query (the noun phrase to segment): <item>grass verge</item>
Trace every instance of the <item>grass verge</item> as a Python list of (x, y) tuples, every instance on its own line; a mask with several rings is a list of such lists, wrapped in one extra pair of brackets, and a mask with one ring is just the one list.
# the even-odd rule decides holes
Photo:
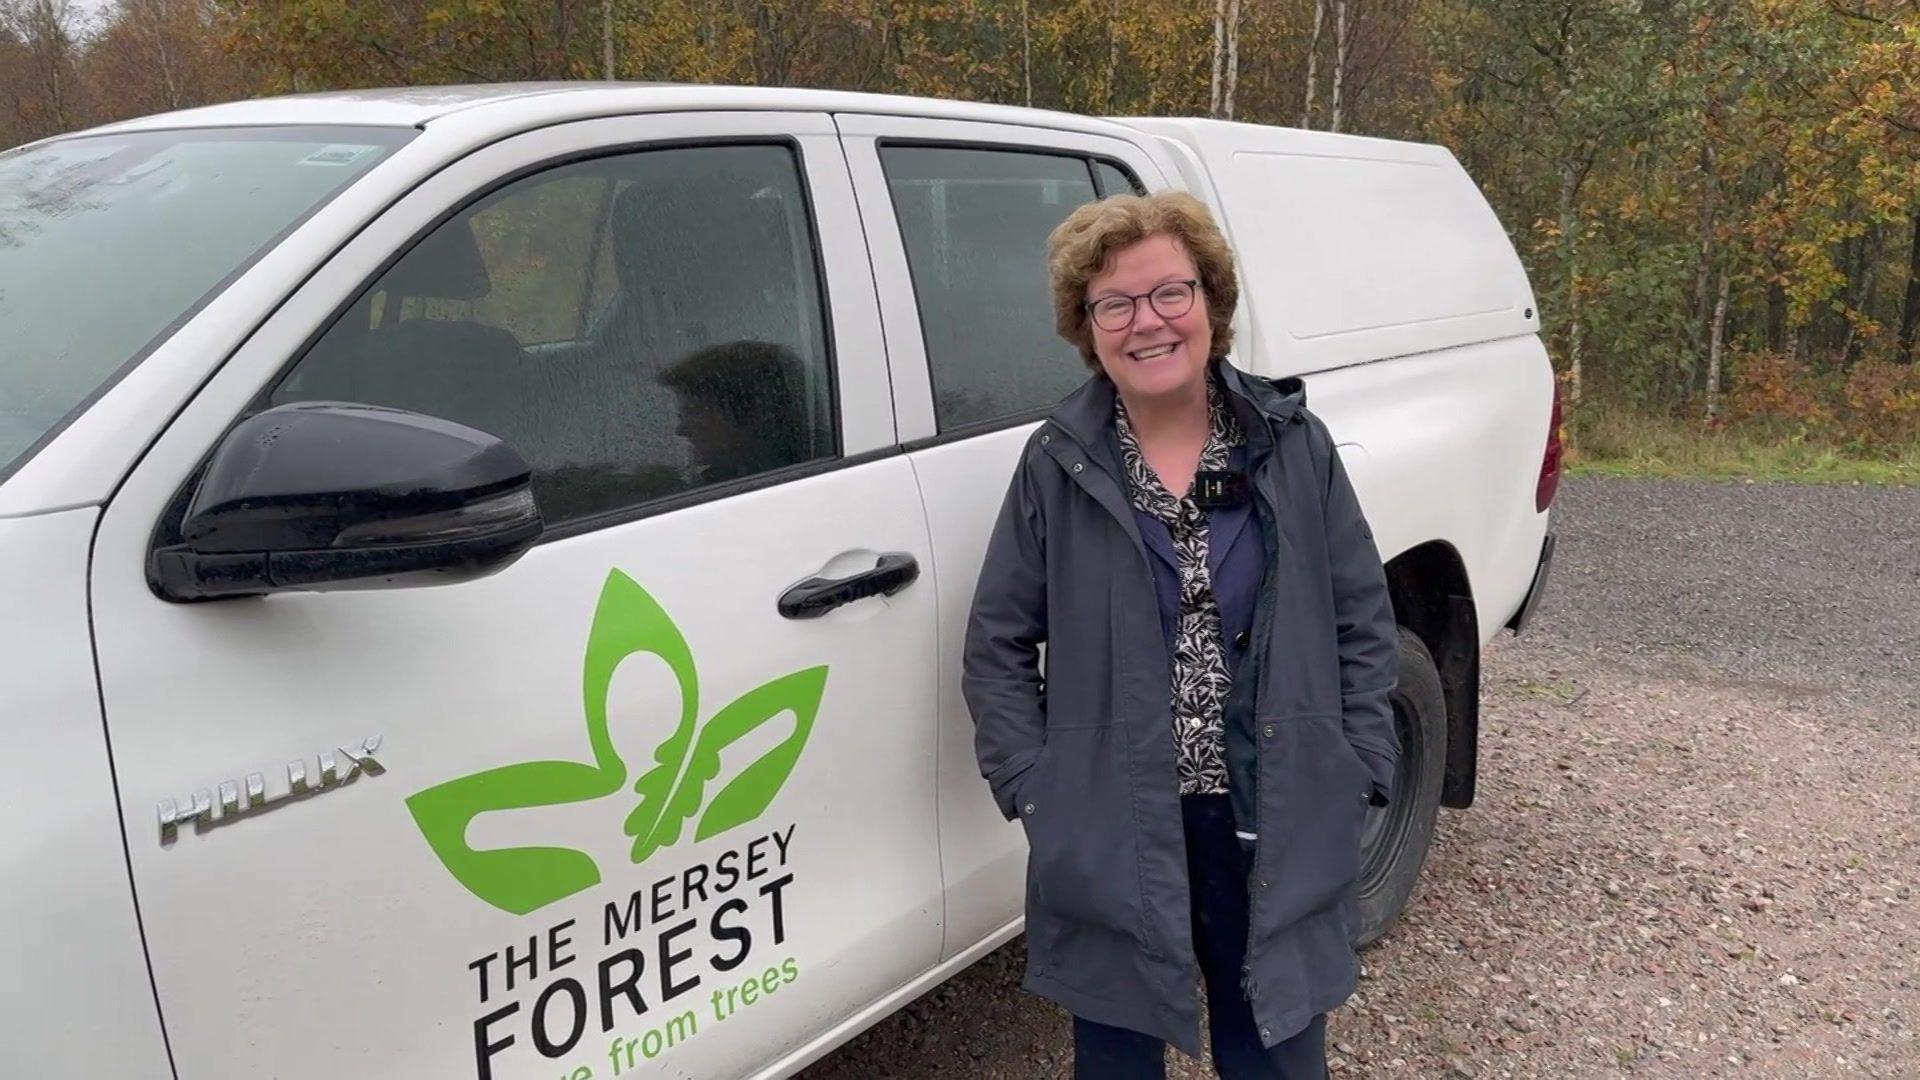
[(1866, 485), (1920, 485), (1920, 444), (1878, 448), (1834, 437), (1796, 425), (1756, 420), (1713, 428), (1666, 417), (1651, 417), (1598, 405), (1583, 409), (1570, 425), (1569, 473), (1576, 475), (1653, 478), (1685, 478)]

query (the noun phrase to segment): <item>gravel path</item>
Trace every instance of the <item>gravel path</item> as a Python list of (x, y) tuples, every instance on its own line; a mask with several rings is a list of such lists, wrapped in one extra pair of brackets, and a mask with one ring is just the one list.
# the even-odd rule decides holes
[[(1920, 1076), (1920, 554), (1920, 490), (1579, 479), (1565, 485), (1557, 507), (1561, 546), (1548, 601), (1525, 639), (1502, 638), (1486, 657), (1479, 796), (1470, 812), (1444, 812), (1422, 883), (1401, 923), (1364, 955), (1360, 992), (1329, 1020), (1335, 1074), (1356, 1077)], [(1029, 1078), (1070, 1075), (1069, 1022), (1055, 1007), (1018, 991), (1022, 947), (1015, 941), (801, 1075), (807, 1080), (933, 1076)], [(1210, 1068), (1171, 1053), (1170, 1076), (1210, 1077)]]
[(1755, 681), (1791, 696), (1817, 697), (1830, 706), (1872, 705), (1911, 717), (1920, 712), (1920, 488), (1892, 488), (1572, 479), (1555, 506), (1560, 545), (1548, 601), (1524, 641), (1509, 640), (1512, 665), (1523, 668), (1562, 647), (1581, 648), (1639, 671)]

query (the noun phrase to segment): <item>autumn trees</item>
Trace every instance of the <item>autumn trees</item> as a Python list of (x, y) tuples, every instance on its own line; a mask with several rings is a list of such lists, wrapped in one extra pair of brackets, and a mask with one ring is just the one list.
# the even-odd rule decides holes
[(1920, 441), (1920, 384), (1911, 373), (1920, 330), (1920, 9), (1910, 0), (890, 0), (122, 0), (81, 10), (78, 0), (0, 0), (0, 142), (10, 144), (106, 119), (255, 94), (394, 84), (594, 78), (793, 85), (960, 97), (1104, 114), (1209, 115), (1448, 144), (1482, 185), (1528, 263), (1552, 350), (1574, 393), (1702, 418), (1805, 399), (1808, 413), (1866, 424), (1868, 411), (1897, 415), (1907, 394)]

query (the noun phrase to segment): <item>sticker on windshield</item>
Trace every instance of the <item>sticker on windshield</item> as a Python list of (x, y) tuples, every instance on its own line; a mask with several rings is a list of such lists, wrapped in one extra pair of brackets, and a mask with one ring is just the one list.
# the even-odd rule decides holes
[[(698, 673), (689, 644), (665, 609), (633, 579), (615, 569), (604, 580), (584, 657), (583, 718), (592, 761), (521, 761), (452, 779), (413, 794), (405, 803), (434, 855), (463, 887), (484, 903), (522, 917), (603, 883), (602, 866), (586, 851), (560, 846), (473, 848), (467, 833), (477, 817), (626, 796), (622, 846), (630, 863), (638, 865), (687, 838), (698, 843), (760, 820), (795, 768), (819, 712), (829, 670), (824, 664), (780, 675), (702, 716)], [(794, 822), (767, 824), (648, 882), (623, 882), (619, 892), (569, 904), (468, 963), (459, 976), (474, 997), (471, 1047), (478, 1080), (543, 1062), (565, 1065), (558, 1075), (582, 1080), (625, 1073), (730, 1020), (799, 979), (800, 957), (792, 953), (787, 894), (795, 881)], [(653, 718), (662, 737), (634, 781), (609, 727), (609, 698), (617, 668), (638, 654), (664, 662), (678, 688), (677, 710)], [(782, 737), (774, 743), (747, 737), (771, 724)]]
[(300, 165), (341, 166), (353, 164), (369, 153), (377, 148), (371, 145), (332, 144), (319, 149), (295, 163)]

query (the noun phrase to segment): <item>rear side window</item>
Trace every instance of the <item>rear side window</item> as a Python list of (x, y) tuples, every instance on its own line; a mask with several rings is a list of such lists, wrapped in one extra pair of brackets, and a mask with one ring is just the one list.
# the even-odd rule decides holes
[(1085, 381), (1089, 371), (1074, 349), (1055, 334), (1045, 258), (1046, 236), (1074, 208), (1097, 197), (1092, 161), (1084, 158), (1043, 153), (951, 147), (882, 145), (880, 154), (906, 251), (922, 323), (939, 430), (943, 433), (1045, 408)]
[(1119, 194), (1127, 194), (1146, 195), (1144, 185), (1128, 171), (1113, 163), (1105, 161), (1094, 161), (1095, 175), (1099, 185), (1101, 198)]
[(550, 526), (834, 456), (837, 450), (826, 320), (810, 218), (796, 155), (789, 145), (736, 145), (644, 151), (565, 164), (520, 179), (473, 202), (417, 242), (330, 327), (276, 389), (271, 402), (337, 400), (402, 408), (466, 424), (504, 439), (532, 465), (534, 494)]

